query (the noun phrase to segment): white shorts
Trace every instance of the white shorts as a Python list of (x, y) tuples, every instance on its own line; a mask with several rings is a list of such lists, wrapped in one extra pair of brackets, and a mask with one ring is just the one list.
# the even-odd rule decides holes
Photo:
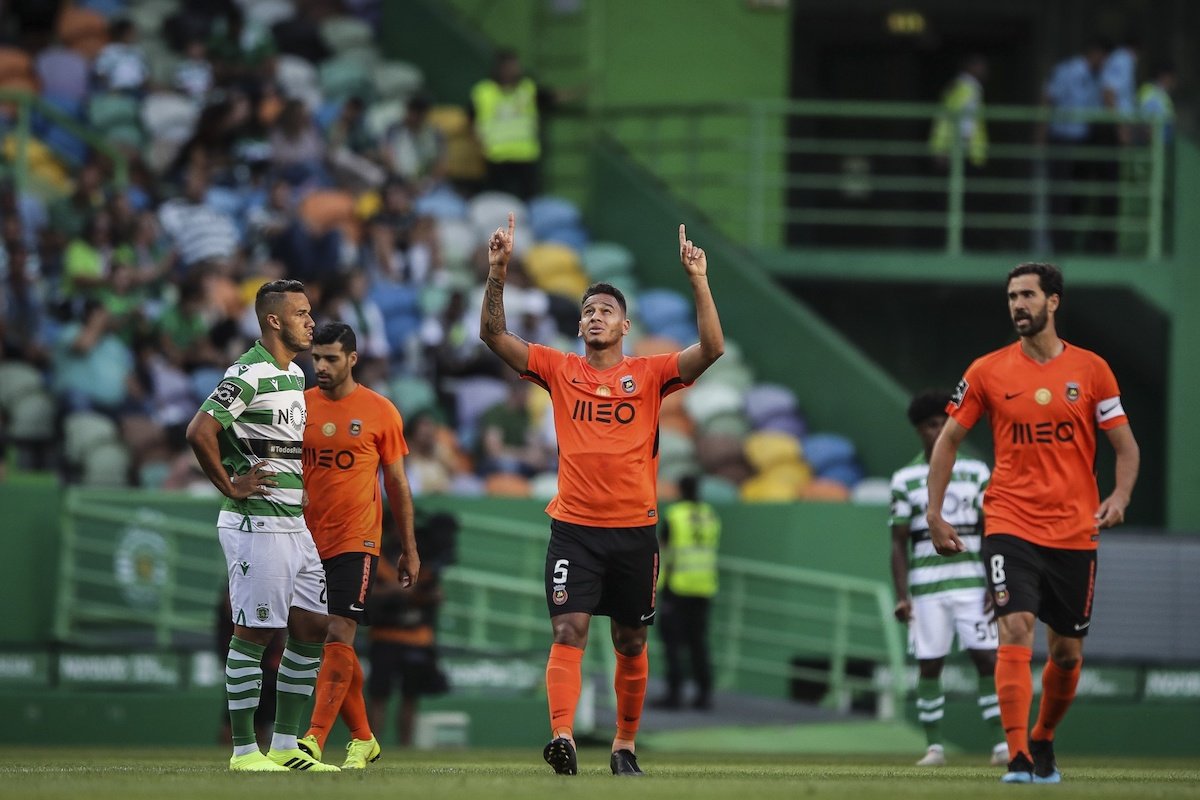
[(998, 645), (997, 625), (993, 617), (983, 611), (985, 589), (979, 588), (958, 590), (914, 597), (912, 601), (913, 617), (909, 625), (909, 638), (910, 652), (919, 660), (942, 658), (949, 654), (956, 631), (960, 649), (996, 649)]
[(306, 529), (295, 533), (261, 533), (218, 527), (219, 539), (226, 560), (233, 622), (251, 628), (283, 628), (287, 626), (290, 607), (295, 607), (321, 614), (327, 614), (325, 573), (310, 532)]

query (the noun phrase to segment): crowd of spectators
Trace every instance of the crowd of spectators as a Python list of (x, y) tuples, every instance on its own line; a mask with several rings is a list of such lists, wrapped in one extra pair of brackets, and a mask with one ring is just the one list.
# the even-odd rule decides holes
[[(553, 493), (556, 452), (549, 403), (507, 374), (476, 336), (487, 233), (515, 208), (522, 231), (506, 297), (511, 327), (528, 340), (574, 348), (579, 296), (589, 280), (615, 277), (637, 299), (631, 259), (618, 245), (591, 242), (574, 206), (556, 197), (519, 197), (490, 190), (489, 178), (513, 176), (475, 136), (468, 98), (428, 98), (415, 65), (383, 60), (373, 40), (376, 3), (328, 0), (193, 0), (98, 0), (73, 4), (18, 2), (0, 35), (0, 87), (31, 90), (58, 114), (35, 115), (26, 183), (0, 185), (0, 364), (13, 388), (16, 376), (35, 369), (40, 380), (24, 392), (0, 392), (7, 433), (20, 464), (58, 468), (70, 479), (183, 490), (208, 486), (183, 441), (183, 428), (224, 371), (257, 337), (252, 300), (261, 283), (284, 276), (305, 281), (317, 321), (341, 319), (355, 327), (360, 345), (359, 380), (391, 397), (405, 414), (413, 491), (542, 495)], [(664, 455), (665, 487), (704, 460), (704, 437), (710, 433), (725, 442), (707, 464), (711, 490), (732, 497), (778, 463), (749, 464), (742, 443), (752, 432), (741, 397), (732, 410), (716, 383), (691, 406), (677, 408)], [(797, 441), (781, 451), (791, 471), (750, 495), (768, 499), (800, 498), (816, 473), (801, 464), (800, 438), (806, 434), (792, 398), (782, 435)], [(694, 323), (672, 306), (640, 348), (675, 348), (694, 340)], [(816, 496), (841, 498), (860, 476), (851, 452), (840, 460), (840, 491), (817, 487)], [(125, 457), (89, 465), (88, 458), (107, 450), (69, 441), (83, 430)], [(10, 143), (16, 135), (17, 104), (0, 109), (0, 130)], [(59, 115), (97, 132), (104, 146), (90, 146)], [(744, 365), (734, 362), (732, 375), (748, 390)], [(524, 170), (519, 185), (535, 187), (538, 175)], [(513, 55), (505, 52), (500, 64), (511, 73)]]

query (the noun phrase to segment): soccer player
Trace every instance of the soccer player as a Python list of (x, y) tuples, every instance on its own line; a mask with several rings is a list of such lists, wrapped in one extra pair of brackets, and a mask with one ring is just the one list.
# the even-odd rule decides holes
[[(306, 412), (303, 373), (292, 359), (311, 348), (313, 323), (303, 284), (290, 279), (265, 283), (257, 292), (255, 306), (262, 338), (232, 366), (188, 426), (187, 438), (204, 473), (225, 497), (217, 522), (220, 542), (226, 559), (234, 630), (226, 665), (226, 687), (234, 750), (229, 767), (236, 771), (339, 771), (336, 766), (322, 764), (296, 747), (299, 719), (317, 680), (328, 623), (325, 598), (325, 576), (303, 514), (304, 492), (301, 451)], [(260, 695), (264, 649), (280, 627), (289, 629), (276, 684), (276, 715), (271, 745), (265, 757), (257, 747), (253, 719)]]
[(592, 615), (609, 616), (611, 637), (616, 654), (617, 729), (609, 765), (614, 775), (641, 776), (635, 754), (635, 738), (643, 706), (648, 670), (646, 650), (647, 627), (654, 619), (658, 560), (656, 486), (658, 419), (663, 396), (692, 384), (724, 351), (723, 333), (708, 282), (706, 253), (687, 239), (683, 224), (679, 229), (680, 258), (693, 289), (700, 341), (680, 352), (646, 357), (626, 357), (621, 346), (630, 328), (624, 295), (610, 284), (596, 283), (584, 292), (578, 334), (584, 340), (584, 357), (525, 342), (506, 328), (503, 289), (514, 238), (514, 217), (510, 212), (507, 231), (498, 228), (489, 241), (489, 269), (481, 316), (480, 338), (516, 372), (550, 392), (560, 455), (558, 493), (547, 506), (552, 528), (545, 566), (546, 596), (554, 635), (546, 675), (552, 738), (542, 754), (557, 774), (577, 774), (573, 721), (581, 686), (581, 664)]
[[(1090, 626), (1100, 530), (1122, 523), (1137, 476), (1140, 453), (1122, 405), (1118, 385), (1109, 365), (1096, 354), (1065, 342), (1056, 335), (1055, 316), (1063, 297), (1062, 273), (1052, 264), (1024, 263), (1008, 273), (1007, 308), (1020, 341), (975, 360), (960, 381), (947, 408), (949, 417), (930, 458), (928, 524), (936, 552), (950, 557), (966, 550), (966, 545), (942, 511), (959, 443), (983, 414), (989, 415), (995, 451), (994, 474), (985, 496), (985, 538), (982, 549), (984, 567), (999, 624), (996, 681), (1002, 721), (1011, 757), (1005, 783), (1059, 783), (1053, 744), (1056, 729), (1073, 701), (1081, 669), (1083, 642)], [(1043, 693), (1036, 724), (1027, 732), (1032, 696), (1031, 660), (1036, 616), (1045, 623), (1049, 656), (1042, 675)], [(1093, 469), (1097, 427), (1105, 433), (1116, 453), (1114, 490), (1101, 501)]]
[(932, 448), (947, 418), (945, 410), (950, 398), (949, 392), (933, 390), (914, 396), (906, 412), (923, 446), (923, 452), (892, 476), (890, 525), (892, 533), (891, 568), (897, 601), (894, 612), (897, 619), (909, 625), (910, 647), (919, 664), (916, 705), (927, 739), (927, 750), (917, 766), (943, 766), (946, 762), (941, 730), (945, 702), (941, 681), (942, 669), (957, 632), (959, 647), (967, 651), (979, 674), (979, 706), (984, 720), (990, 724), (1001, 741), (992, 748), (991, 764), (1000, 766), (1009, 762), (1007, 744), (1003, 741), (993, 675), (998, 637), (980, 558), (982, 522), (981, 504), (990, 475), (989, 467), (977, 459), (957, 458), (945, 495), (942, 515), (954, 526), (968, 550), (950, 557), (939, 557), (931, 544), (925, 512), (928, 504), (927, 479)]
[(380, 747), (369, 724), (363, 692), (363, 671), (353, 645), (359, 622), (368, 625), (366, 611), (381, 548), (383, 513), (378, 477), (381, 468), (389, 506), (402, 540), (396, 571), (401, 584), (409, 587), (421, 568), (414, 535), (412, 500), (402, 460), (407, 451), (401, 416), (391, 401), (355, 381), (351, 372), (357, 361), (357, 342), (353, 330), (342, 321), (322, 324), (313, 336), (313, 362), (317, 385), (305, 393), (309, 413), (304, 434), (304, 463), (312, 498), (304, 513), (327, 574), (330, 622), (325, 644), (325, 665), (318, 678), (310, 727), (298, 746), (318, 761), (339, 711), (351, 734), (343, 769), (362, 769), (380, 757)]

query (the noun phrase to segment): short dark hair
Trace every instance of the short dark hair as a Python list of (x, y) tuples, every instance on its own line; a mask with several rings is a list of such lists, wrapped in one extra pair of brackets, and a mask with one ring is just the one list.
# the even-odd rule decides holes
[(263, 284), (258, 290), (255, 299), (255, 311), (260, 318), (273, 310), (283, 294), (290, 293), (304, 293), (305, 289), (303, 283), (297, 280), (280, 279)]
[(1008, 274), (1006, 286), (1015, 278), (1022, 275), (1036, 275), (1039, 279), (1039, 286), (1047, 297), (1053, 294), (1058, 295), (1061, 301), (1065, 287), (1061, 270), (1055, 264), (1040, 262), (1026, 262), (1017, 265)]
[(912, 398), (907, 410), (907, 415), (911, 424), (915, 427), (935, 416), (946, 416), (946, 408), (951, 398), (951, 393), (942, 389), (926, 389)]
[(622, 292), (614, 286), (605, 282), (597, 282), (586, 288), (581, 300), (581, 305), (585, 304), (590, 297), (599, 294), (607, 294), (613, 296), (619, 304), (623, 314), (627, 314), (627, 305), (626, 300)]
[(356, 351), (357, 347), (356, 335), (353, 330), (348, 324), (338, 321), (324, 322), (314, 330), (313, 339), (313, 345), (330, 345), (339, 342), (347, 355)]

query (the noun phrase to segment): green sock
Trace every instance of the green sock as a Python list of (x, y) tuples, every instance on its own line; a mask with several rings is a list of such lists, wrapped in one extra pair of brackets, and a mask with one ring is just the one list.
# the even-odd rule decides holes
[(301, 716), (314, 691), (320, 666), (324, 644), (297, 641), (289, 636), (281, 661), (277, 681), (277, 703), (274, 734), (297, 735)]
[(261, 662), (265, 650), (263, 646), (242, 640), (234, 636), (230, 642), (226, 665), (225, 683), (233, 746), (256, 744), (254, 718), (259, 702), (262, 680)]
[(982, 718), (1003, 740), (1003, 729), (1001, 723), (997, 692), (995, 686), (995, 680), (993, 675), (979, 676), (978, 691), (979, 695), (978, 702)]
[(917, 694), (916, 705), (918, 712), (918, 719), (921, 723), (925, 731), (928, 745), (942, 744), (942, 738), (940, 726), (944, 713), (944, 696), (942, 690), (940, 678), (919, 678), (917, 686)]

